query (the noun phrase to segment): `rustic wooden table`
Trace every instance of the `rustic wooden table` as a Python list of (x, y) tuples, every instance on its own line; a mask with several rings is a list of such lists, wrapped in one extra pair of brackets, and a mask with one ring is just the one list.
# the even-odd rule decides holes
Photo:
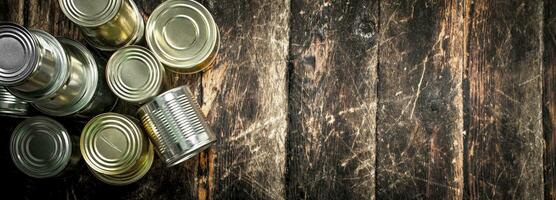
[[(552, 0), (410, 0), (406, 1), (368, 0), (325, 1), (321, 0), (240, 0), (232, 1), (202, 0), (203, 4), (213, 13), (219, 26), (222, 39), (218, 60), (213, 69), (198, 75), (172, 77), (175, 85), (187, 84), (193, 89), (218, 138), (217, 144), (197, 157), (173, 168), (165, 168), (158, 159), (148, 175), (137, 183), (123, 187), (112, 187), (99, 182), (83, 166), (78, 175), (56, 180), (33, 180), (22, 175), (11, 162), (8, 149), (9, 131), (19, 120), (2, 118), (3, 196), (13, 195), (33, 199), (338, 199), (555, 199), (556, 91), (556, 3)], [(12, 21), (31, 28), (43, 29), (56, 35), (82, 40), (77, 28), (64, 17), (56, 0), (0, 0), (0, 20)], [(161, 1), (136, 0), (145, 19)]]

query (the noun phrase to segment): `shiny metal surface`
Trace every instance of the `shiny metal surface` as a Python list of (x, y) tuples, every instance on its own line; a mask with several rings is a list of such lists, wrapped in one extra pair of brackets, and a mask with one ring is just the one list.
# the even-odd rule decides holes
[(195, 73), (206, 69), (210, 67), (215, 59), (219, 45), (219, 30), (210, 12), (203, 5), (191, 0), (170, 0), (159, 5), (153, 12), (148, 20), (146, 27), (146, 40), (149, 47), (160, 61), (167, 66), (167, 69), (178, 73)]
[(214, 134), (204, 118), (191, 92), (185, 85), (168, 91), (160, 95), (150, 102), (141, 107), (138, 111), (138, 113), (145, 128), (159, 155), (165, 162), (169, 166), (173, 166), (196, 155), (201, 151), (207, 148), (217, 140)]
[(24, 116), (28, 114), (29, 104), (21, 99), (18, 98), (12, 95), (8, 90), (1, 86), (0, 87), (0, 115), (14, 116)]

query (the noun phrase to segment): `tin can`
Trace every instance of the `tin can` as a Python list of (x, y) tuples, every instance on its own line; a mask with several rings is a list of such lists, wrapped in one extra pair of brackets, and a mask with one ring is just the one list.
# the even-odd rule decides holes
[(106, 86), (102, 77), (103, 71), (103, 66), (87, 48), (81, 44), (70, 39), (62, 38), (58, 38), (69, 58), (69, 71), (70, 75), (64, 80), (60, 80), (65, 84), (55, 94), (52, 98), (35, 101), (31, 104), (41, 112), (53, 116), (65, 116), (76, 115), (84, 117), (91, 117), (102, 112), (108, 111), (114, 104), (115, 98)]
[(18, 25), (9, 23), (0, 23), (0, 85), (4, 86), (15, 96), (24, 100), (29, 101), (51, 98), (54, 94), (63, 84), (62, 80), (66, 79), (69, 75), (66, 55), (60, 43), (51, 35), (43, 31), (37, 30), (28, 30)]
[(8, 90), (1, 86), (0, 87), (0, 115), (13, 116), (24, 116), (28, 114), (29, 104), (26, 102), (12, 95)]
[(116, 113), (105, 113), (95, 117), (87, 123), (82, 132), (80, 141), (81, 147), (81, 152), (88, 166), (96, 177), (106, 183), (113, 185), (126, 185), (135, 182), (144, 176), (148, 171), (153, 163), (154, 153), (153, 147), (138, 124), (138, 120)]
[(154, 144), (160, 157), (164, 160), (168, 167), (176, 165), (196, 155), (216, 141), (214, 134), (204, 118), (197, 103), (191, 92), (185, 85), (168, 91), (160, 95), (150, 102), (139, 108), (138, 113), (145, 128), (151, 140)]
[(146, 40), (149, 47), (160, 61), (166, 66), (168, 70), (178, 73), (184, 73), (189, 74), (205, 70), (211, 67), (216, 57), (220, 41), (219, 30), (210, 12), (203, 5), (191, 0), (170, 0), (159, 5), (153, 12), (147, 22), (146, 29)]
[(121, 99), (131, 103), (140, 104), (144, 103), (150, 100), (161, 92), (165, 78), (165, 71), (163, 66), (156, 58), (151, 51), (146, 48), (138, 46), (129, 46), (119, 50), (115, 53), (112, 56), (108, 62), (106, 72), (106, 79), (109, 86), (113, 93)]
[(59, 0), (60, 6), (63, 12), (71, 21), (79, 26), (84, 36), (88, 43), (97, 48), (106, 51), (114, 51), (122, 47), (140, 42), (143, 38), (145, 27), (143, 19), (139, 10), (133, 0), (98, 0), (94, 1), (76, 0)]
[(11, 137), (10, 144), (10, 151), (12, 159), (19, 170), (29, 176), (36, 178), (43, 178), (58, 177), (68, 172), (73, 171), (78, 168), (78, 163), (81, 157), (78, 148), (77, 138), (70, 135), (66, 129), (58, 122), (50, 118), (39, 116), (26, 119), (16, 127)]

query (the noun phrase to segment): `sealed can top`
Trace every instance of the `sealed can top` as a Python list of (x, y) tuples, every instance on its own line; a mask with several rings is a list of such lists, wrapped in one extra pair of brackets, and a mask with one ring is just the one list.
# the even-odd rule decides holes
[(143, 157), (143, 158), (139, 160), (139, 166), (133, 170), (121, 174), (113, 175), (109, 175), (100, 173), (93, 170), (92, 173), (99, 179), (105, 183), (118, 186), (127, 185), (135, 182), (142, 178), (150, 169), (153, 163), (154, 159), (154, 149), (151, 143), (148, 148), (149, 148), (147, 152)]
[(102, 174), (115, 175), (127, 172), (134, 169), (143, 154), (144, 149), (150, 144), (140, 128), (135, 121), (123, 115), (115, 113), (105, 113), (95, 117), (87, 123), (82, 132), (80, 143), (81, 152), (86, 162), (91, 169)]
[(218, 47), (219, 34), (217, 26), (213, 18), (207, 9), (197, 2), (190, 0), (171, 0), (163, 3), (155, 9), (148, 20), (147, 25), (146, 38), (148, 45), (159, 60), (173, 71), (190, 73), (200, 71), (199, 66), (206, 64), (209, 59), (213, 57)]
[(17, 85), (22, 82), (35, 70), (37, 61), (37, 49), (34, 38), (28, 30), (18, 25), (10, 23), (0, 23), (0, 85), (9, 86)]
[(62, 172), (68, 164), (70, 160), (72, 152), (72, 145), (70, 137), (66, 129), (61, 124), (54, 120), (46, 117), (35, 117), (24, 120), (16, 127), (11, 137), (10, 146), (10, 150), (12, 158), (16, 166), (24, 173), (32, 177), (39, 178), (46, 178), (56, 176)]
[(114, 53), (107, 64), (106, 73), (107, 82), (110, 88), (116, 96), (126, 101), (134, 103), (142, 103), (146, 102), (157, 95), (162, 89), (165, 73), (163, 66), (156, 58), (151, 51), (143, 47), (137, 46), (129, 46), (121, 49)]
[(60, 7), (63, 12), (70, 20), (78, 25), (85, 27), (92, 27), (99, 26), (108, 22), (116, 16), (123, 3), (123, 0), (59, 0)]

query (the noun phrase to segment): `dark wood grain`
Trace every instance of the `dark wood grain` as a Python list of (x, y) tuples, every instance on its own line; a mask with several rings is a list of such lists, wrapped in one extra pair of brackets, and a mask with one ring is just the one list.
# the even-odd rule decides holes
[(473, 1), (467, 0), (465, 5), (469, 10), (468, 45), (466, 51), (468, 56), (467, 64), (468, 92), (469, 122), (466, 126), (466, 136), (467, 153), (466, 162), (467, 173), (466, 196), (471, 199), (543, 199), (543, 154), (542, 113), (541, 109), (542, 95), (542, 43), (543, 1), (537, 0), (499, 1), (477, 0)]
[(377, 199), (462, 199), (463, 189), (463, 113), (461, 88), (463, 63), (463, 5), (461, 1), (453, 0), (436, 1), (420, 0), (398, 2), (381, 2), (380, 39), (379, 85), (378, 89), (379, 101), (378, 107), (377, 158)]
[(556, 120), (556, 2), (549, 0), (544, 0), (544, 32), (544, 60), (543, 107), (543, 114), (545, 143), (544, 168), (545, 199), (549, 199), (556, 200)]
[(350, 0), (348, 1), (292, 1), (291, 39), (290, 44), (291, 61), (289, 83), (289, 117), (287, 174), (286, 181), (288, 199), (375, 199), (375, 145), (376, 91), (378, 1)]

